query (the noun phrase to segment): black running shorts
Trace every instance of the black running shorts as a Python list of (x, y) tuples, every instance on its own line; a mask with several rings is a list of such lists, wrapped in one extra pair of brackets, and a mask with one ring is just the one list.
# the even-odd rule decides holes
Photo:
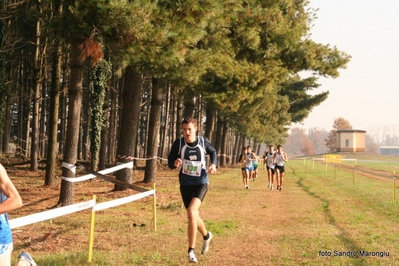
[(284, 173), (285, 171), (284, 166), (285, 165), (281, 166), (276, 165), (275, 167), (277, 172), (277, 169), (280, 173)]
[(202, 185), (188, 186), (180, 186), (180, 190), (183, 202), (186, 209), (188, 208), (193, 197), (194, 198), (199, 198), (201, 201), (202, 202), (208, 190), (208, 184), (200, 184)]
[(271, 174), (274, 175), (275, 173), (275, 168), (272, 168), (267, 165), (267, 170), (271, 170)]

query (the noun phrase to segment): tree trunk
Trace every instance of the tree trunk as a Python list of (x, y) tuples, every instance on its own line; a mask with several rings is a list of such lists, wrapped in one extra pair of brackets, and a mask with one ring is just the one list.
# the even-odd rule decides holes
[(3, 128), (2, 147), (2, 151), (6, 153), (8, 152), (8, 146), (10, 137), (11, 113), (11, 107), (12, 109), (11, 103), (11, 99), (9, 95), (6, 100), (3, 122)]
[(168, 134), (171, 123), (170, 122), (170, 115), (171, 95), (171, 87), (169, 84), (167, 87), (167, 92), (165, 102), (165, 106), (164, 111), (165, 109), (164, 121), (163, 132), (161, 135), (160, 151), (159, 153), (162, 158), (166, 158), (170, 147), (169, 144), (170, 135)]
[(214, 123), (214, 110), (211, 108), (207, 106), (206, 109), (206, 118), (205, 133), (205, 137), (207, 137), (213, 144), (215, 141), (214, 139), (213, 141)]
[[(70, 50), (71, 48), (70, 55), (70, 75), (69, 102), (68, 108), (67, 129), (65, 143), (64, 163), (71, 166), (75, 166), (77, 159), (81, 112), (83, 91), (82, 85), (83, 77), (83, 63), (80, 57), (80, 52), (79, 45), (82, 43), (76, 40), (71, 43)], [(74, 183), (62, 180), (61, 184), (60, 197), (57, 206), (66, 206), (74, 203)], [(62, 176), (70, 178), (75, 176), (74, 168), (62, 167)]]
[(147, 152), (147, 157), (151, 159), (146, 161), (146, 168), (145, 173), (144, 182), (149, 183), (154, 183), (156, 178), (157, 168), (157, 154), (159, 142), (160, 122), (161, 116), (160, 116), (162, 104), (162, 95), (163, 87), (157, 79), (153, 78), (152, 87), (152, 94), (150, 115), (149, 124), (150, 129), (148, 133)]
[[(19, 88), (17, 103), (17, 112), (18, 120), (20, 125), (17, 128), (17, 134), (16, 147), (17, 145), (16, 152), (16, 157), (18, 158), (22, 157), (23, 151), (24, 153), (23, 145), (25, 144), (23, 136), (24, 136), (26, 122), (25, 115), (25, 101), (23, 96), (21, 95), (24, 95), (24, 87), (22, 84)], [(19, 70), (20, 72), (23, 70)], [(28, 97), (28, 95), (25, 96)], [(18, 74), (21, 75), (23, 74)]]
[[(0, 147), (0, 155), (3, 152), (7, 152), (9, 136), (10, 134), (8, 123), (9, 119), (8, 118), (10, 114), (10, 109), (8, 103), (10, 98), (9, 91), (9, 86), (7, 85), (6, 68), (7, 62), (6, 58), (8, 53), (2, 52), (0, 55), (0, 126), (2, 135), (0, 134), (1, 138)], [(6, 36), (5, 36), (7, 29), (7, 23), (4, 19), (0, 21), (0, 43), (5, 43)]]
[[(117, 121), (119, 117), (119, 105), (120, 101), (119, 100), (118, 93), (113, 91), (110, 91), (111, 97), (111, 101), (109, 125), (109, 130), (108, 158), (107, 158), (109, 162), (115, 162), (116, 155), (117, 151), (117, 146), (116, 142), (118, 138), (118, 125)], [(123, 83), (124, 79), (120, 77), (119, 81), (115, 81), (114, 83), (116, 88), (123, 88)]]
[[(36, 31), (35, 50), (34, 63), (33, 61), (34, 66), (33, 70), (34, 70), (33, 88), (34, 94), (33, 98), (32, 121), (31, 146), (31, 153), (30, 157), (31, 161), (30, 170), (33, 171), (38, 171), (38, 160), (39, 126), (39, 110), (41, 98), (40, 71), (40, 64), (39, 60), (40, 54), (40, 28), (41, 24), (39, 18), (36, 22)], [(40, 7), (37, 8), (40, 14)]]
[[(29, 87), (29, 84), (27, 80), (25, 80), (23, 85), (25, 94), (21, 94), (21, 101), (23, 102), (22, 107), (23, 107), (22, 128), (22, 134), (20, 138), (21, 138), (22, 142), (20, 146), (21, 148), (21, 154), (22, 154), (24, 158), (28, 158), (29, 150), (29, 145), (31, 140), (30, 137), (30, 126), (31, 122), (30, 117), (31, 111), (32, 95), (32, 91)], [(26, 75), (29, 76), (28, 72)]]
[[(61, 75), (61, 47), (58, 39), (56, 39), (53, 50), (52, 67), (51, 82), (50, 101), (48, 129), (48, 144), (47, 159), (45, 181), (44, 186), (50, 186), (54, 184), (54, 178), (56, 174), (58, 159), (57, 139), (58, 131), (59, 106), (60, 104), (60, 91), (61, 83), (60, 85)], [(59, 6), (55, 8), (56, 12), (59, 11)], [(59, 1), (55, 1), (55, 3), (59, 3)]]
[[(125, 81), (124, 81), (122, 109), (120, 127), (120, 131), (117, 152), (118, 162), (123, 163), (129, 161), (131, 156), (134, 155), (135, 148), (137, 144), (138, 125), (140, 109), (141, 96), (142, 84), (144, 79), (142, 74), (137, 72), (132, 66), (127, 67), (124, 75)], [(131, 184), (133, 169), (125, 168), (116, 172), (116, 179)], [(116, 184), (113, 190), (125, 190), (126, 188)]]
[(235, 140), (235, 144), (233, 150), (232, 159), (230, 163), (230, 164), (234, 165), (237, 162), (238, 158), (238, 157), (241, 153), (242, 149), (242, 145), (240, 145), (240, 139), (238, 134), (235, 134), (234, 138)]
[(194, 116), (194, 112), (195, 106), (194, 98), (193, 94), (189, 93), (191, 94), (186, 94), (184, 97), (184, 104), (183, 117), (192, 117)]
[[(47, 154), (48, 138), (47, 140), (48, 133), (48, 129), (47, 124), (48, 120), (49, 100), (47, 96), (50, 93), (47, 84), (42, 82), (41, 85), (42, 86), (41, 93), (41, 103), (40, 107), (39, 130), (39, 164), (42, 157), (43, 158), (47, 158)], [(48, 80), (49, 79), (47, 65), (42, 65), (42, 67), (44, 75), (44, 80)]]
[(203, 95), (199, 94), (197, 100), (197, 104), (198, 126), (198, 133), (199, 135), (203, 135), (204, 131), (203, 130), (203, 101), (202, 96)]
[(108, 78), (109, 64), (105, 59), (102, 59), (97, 65), (93, 67), (91, 76), (92, 78), (91, 92), (90, 103), (91, 107), (90, 118), (90, 126), (90, 144), (91, 166), (93, 170), (97, 171), (99, 167), (101, 144), (101, 136), (102, 130), (104, 126), (104, 107), (106, 91), (106, 86)]
[(227, 158), (227, 145), (228, 129), (228, 125), (227, 121), (223, 121), (222, 124), (223, 124), (222, 129), (221, 145), (220, 154), (220, 166), (226, 166), (227, 162), (226, 160)]
[[(214, 146), (217, 152), (217, 154), (221, 154), (222, 139), (223, 127), (223, 123), (224, 123), (220, 117), (220, 115), (218, 115), (217, 120), (216, 127), (216, 131), (215, 136), (216, 134), (216, 139), (214, 143)], [(221, 163), (220, 157), (219, 155), (218, 157), (218, 164), (220, 167), (220, 161)]]
[[(61, 84), (60, 106), (60, 123), (59, 127), (60, 133), (59, 139), (60, 137), (59, 148), (59, 153), (60, 155), (64, 155), (65, 142), (66, 137), (67, 117), (67, 89), (66, 87), (67, 81), (65, 80), (71, 77), (67, 75), (70, 74), (67, 68), (66, 67), (67, 63), (65, 62), (63, 63), (62, 74), (63, 80), (65, 79)], [(67, 59), (64, 60), (67, 61)]]
[[(92, 119), (91, 112), (89, 106), (97, 100), (92, 101), (91, 97), (92, 97), (90, 88), (92, 82), (89, 77), (91, 76), (87, 73), (85, 73), (85, 80), (87, 81), (87, 85), (86, 85), (88, 89), (83, 91), (82, 105), (81, 122), (81, 130), (80, 135), (79, 146), (78, 159), (82, 159), (84, 161), (90, 160), (92, 155), (90, 151), (91, 139), (90, 132), (92, 131), (90, 130)], [(91, 169), (94, 169), (96, 172), (96, 169), (91, 165)], [(85, 72), (90, 72), (89, 70)]]
[[(99, 162), (98, 169), (101, 170), (105, 169), (105, 165), (107, 156), (107, 149), (109, 142), (108, 143), (109, 134), (109, 130), (108, 123), (103, 123), (103, 125), (101, 129), (101, 143), (99, 157)], [(104, 121), (108, 121), (109, 119), (109, 111), (110, 109), (108, 104), (109, 102), (110, 90), (107, 90), (106, 93), (105, 99), (106, 109), (104, 105)], [(108, 150), (108, 152), (112, 152), (110, 151)]]
[(150, 155), (147, 155), (148, 139), (148, 133), (150, 129), (149, 120), (150, 122), (150, 116), (152, 93), (153, 86), (152, 84), (144, 87), (146, 91), (147, 92), (143, 92), (143, 99), (145, 94), (146, 98), (145, 100), (144, 98), (145, 105), (143, 105), (142, 111), (142, 115), (140, 123), (140, 140), (139, 144), (143, 144), (141, 146), (143, 155), (139, 155), (136, 157), (143, 157), (145, 158)]
[(175, 100), (176, 106), (176, 113), (175, 134), (176, 132), (175, 139), (181, 138), (180, 137), (182, 136), (181, 127), (181, 123), (183, 119), (183, 102), (180, 96), (177, 96), (177, 100)]

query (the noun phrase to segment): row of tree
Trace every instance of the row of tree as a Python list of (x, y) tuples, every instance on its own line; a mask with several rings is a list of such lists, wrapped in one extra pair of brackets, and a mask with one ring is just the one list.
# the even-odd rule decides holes
[[(41, 159), (46, 158), (46, 173), (45, 186), (53, 183), (59, 160), (74, 166), (78, 159), (90, 160), (92, 169), (104, 168), (106, 163), (124, 162), (132, 157), (165, 157), (174, 139), (180, 136), (180, 122), (184, 116), (195, 116), (200, 122), (200, 131), (215, 144), (222, 165), (233, 159), (245, 142), (262, 143), (275, 143), (283, 141), (290, 123), (302, 121), (312, 109), (327, 98), (328, 91), (314, 95), (313, 90), (318, 87), (317, 76), (337, 77), (339, 69), (345, 67), (351, 57), (336, 48), (314, 42), (308, 34), (317, 12), (307, 6), (308, 0), (257, 0), (253, 1), (221, 0), (167, 0), (149, 1), (93, 0), (77, 1), (73, 0), (9, 1), (3, 0), (1, 5), (0, 38), (2, 46), (0, 57), (0, 98), (2, 138), (2, 152), (6, 151), (10, 139), (14, 140), (18, 148), (18, 154), (30, 160), (31, 170), (36, 170)], [(73, 183), (62, 180), (58, 206), (73, 204)], [(155, 182), (157, 160), (147, 160), (144, 182)], [(131, 183), (132, 169), (125, 169), (115, 174), (118, 180)], [(75, 171), (63, 166), (62, 177), (75, 177)], [(298, 74), (304, 70), (313, 72), (314, 76), (302, 79)], [(115, 189), (124, 189), (116, 184)]]
[(312, 128), (308, 130), (301, 128), (295, 127), (291, 128), (289, 136), (287, 137), (285, 146), (286, 146), (285, 150), (293, 156), (320, 154), (328, 152), (335, 152), (337, 149), (337, 130), (343, 130), (352, 129), (352, 126), (349, 121), (341, 117), (337, 117), (339, 118), (334, 119), (331, 131), (327, 131), (324, 129), (316, 128)]

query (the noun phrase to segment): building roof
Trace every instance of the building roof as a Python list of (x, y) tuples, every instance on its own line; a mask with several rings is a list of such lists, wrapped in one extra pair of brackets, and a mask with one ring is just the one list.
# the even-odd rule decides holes
[(355, 133), (357, 132), (362, 133), (366, 133), (366, 131), (364, 130), (350, 129), (346, 129), (348, 130), (337, 130), (337, 133), (341, 132), (346, 133), (344, 132), (349, 133)]

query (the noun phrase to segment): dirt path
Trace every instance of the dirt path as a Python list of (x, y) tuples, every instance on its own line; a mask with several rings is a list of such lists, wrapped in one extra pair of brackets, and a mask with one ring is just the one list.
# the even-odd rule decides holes
[[(239, 175), (232, 177), (231, 183), (227, 184), (229, 188), (235, 192), (218, 195), (212, 195), (212, 190), (217, 190), (221, 188), (212, 186), (209, 197), (213, 201), (219, 203), (210, 205), (205, 203), (203, 209), (207, 212), (211, 212), (209, 216), (207, 213), (204, 219), (212, 219), (212, 215), (223, 215), (224, 219), (239, 221), (239, 229), (232, 234), (226, 233), (226, 236), (214, 238), (214, 250), (212, 251), (206, 265), (269, 265), (274, 264), (278, 265), (283, 263), (284, 259), (279, 252), (279, 246), (284, 239), (289, 238), (296, 234), (302, 234), (305, 233), (293, 227), (291, 220), (296, 220), (302, 216), (305, 218), (308, 209), (313, 209), (318, 204), (317, 200), (306, 199), (306, 195), (296, 182), (297, 178), (288, 171), (287, 172), (282, 192), (268, 189), (267, 184), (267, 175), (266, 170), (261, 169), (258, 180), (250, 183), (250, 187), (248, 190), (244, 189)], [(235, 206), (228, 204), (233, 202)], [(232, 209), (236, 211), (229, 211)]]
[[(302, 252), (301, 247), (294, 244), (304, 238), (311, 239), (316, 234), (318, 225), (308, 218), (308, 213), (321, 205), (320, 200), (309, 195), (297, 176), (287, 167), (284, 189), (280, 191), (267, 189), (267, 170), (260, 169), (258, 181), (250, 183), (250, 189), (244, 189), (240, 169), (219, 169), (219, 174), (210, 178), (210, 189), (201, 208), (201, 216), (214, 236), (209, 253), (205, 256), (198, 255), (200, 265), (297, 265), (301, 264)], [(158, 231), (154, 233), (149, 225), (140, 229), (129, 227), (134, 223), (147, 225), (150, 221), (149, 212), (151, 199), (144, 199), (142, 205), (133, 204), (123, 218), (128, 216), (128, 221), (121, 220), (119, 226), (110, 230), (96, 226), (95, 252), (102, 252), (111, 254), (130, 253), (135, 257), (142, 258), (157, 256), (162, 258), (163, 264), (156, 260), (152, 263), (136, 264), (131, 265), (184, 265), (188, 263), (185, 254), (187, 247), (185, 210), (178, 207), (181, 203), (176, 173), (170, 170), (159, 173), (157, 185)], [(15, 248), (16, 253), (22, 249), (29, 251), (36, 255), (44, 255), (48, 252), (61, 253), (66, 250), (86, 253), (87, 231), (86, 224), (80, 221), (81, 227), (73, 229), (73, 241), (66, 241), (72, 238), (68, 233), (62, 234), (63, 227), (52, 224), (40, 224), (24, 228), (15, 234), (16, 241)], [(18, 211), (23, 215), (42, 211), (54, 205), (57, 201), (59, 192), (57, 187), (47, 188), (42, 187), (42, 181), (38, 178), (34, 184), (21, 180), (16, 181), (27, 206)], [(76, 186), (76, 201), (87, 199), (88, 195), (96, 194), (100, 197), (116, 198), (127, 196), (130, 192), (111, 192), (113, 185), (96, 181)], [(197, 239), (196, 253), (200, 252), (201, 240)], [(325, 218), (321, 213), (318, 219), (323, 222)], [(83, 219), (87, 219), (87, 214), (82, 214)], [(70, 218), (65, 218), (65, 227)], [(135, 178), (142, 180), (138, 173)], [(104, 215), (114, 211), (104, 211)], [(293, 261), (292, 257), (298, 257), (297, 261)], [(62, 225), (61, 220), (55, 223)], [(74, 213), (74, 221), (78, 219)], [(297, 226), (299, 220), (302, 226)], [(80, 247), (77, 243), (83, 243)], [(117, 255), (115, 259), (121, 259)]]

